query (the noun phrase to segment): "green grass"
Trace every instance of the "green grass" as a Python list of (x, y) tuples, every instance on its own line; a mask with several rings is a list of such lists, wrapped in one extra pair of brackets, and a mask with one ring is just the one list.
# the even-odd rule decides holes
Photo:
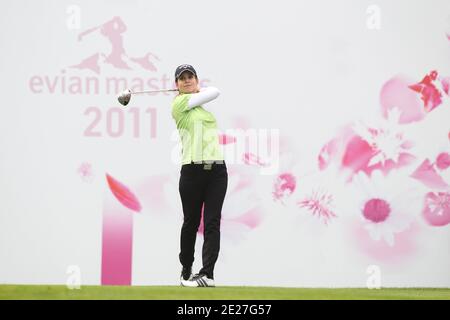
[(229, 286), (210, 288), (187, 288), (175, 286), (83, 286), (78, 290), (69, 290), (66, 286), (28, 285), (0, 285), (0, 299), (52, 299), (115, 299), (151, 299), (174, 300), (200, 300), (204, 299), (211, 300), (262, 300), (269, 299), (294, 300), (309, 299), (314, 300), (325, 299), (329, 300), (336, 299), (348, 300), (355, 299), (440, 299), (450, 300), (450, 288), (384, 288), (380, 289), (348, 288), (331, 289), (323, 288), (290, 288), (268, 287), (235, 287)]

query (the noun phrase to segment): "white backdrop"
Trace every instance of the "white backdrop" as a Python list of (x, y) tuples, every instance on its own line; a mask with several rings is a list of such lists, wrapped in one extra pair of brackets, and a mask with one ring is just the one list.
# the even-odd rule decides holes
[[(69, 266), (79, 267), (82, 284), (127, 284), (140, 285), (177, 284), (180, 268), (178, 256), (182, 212), (178, 191), (177, 134), (170, 110), (172, 94), (134, 96), (127, 108), (121, 108), (114, 95), (127, 87), (138, 89), (161, 89), (173, 86), (173, 70), (181, 63), (194, 64), (204, 85), (215, 85), (222, 94), (211, 106), (222, 132), (230, 139), (222, 142), (228, 162), (229, 182), (222, 223), (222, 251), (215, 269), (217, 285), (248, 285), (326, 287), (364, 287), (377, 276), (382, 286), (450, 287), (450, 162), (449, 149), (450, 3), (444, 0), (422, 1), (219, 1), (21, 1), (4, 1), (0, 23), (0, 86), (3, 90), (0, 123), (0, 283), (65, 284), (70, 276)], [(258, 141), (265, 141), (264, 130), (273, 134), (276, 150), (268, 155), (258, 151), (242, 152), (235, 147), (244, 140), (235, 130), (257, 133)], [(200, 268), (202, 236), (198, 235), (195, 269)], [(262, 172), (271, 165), (269, 174)]]

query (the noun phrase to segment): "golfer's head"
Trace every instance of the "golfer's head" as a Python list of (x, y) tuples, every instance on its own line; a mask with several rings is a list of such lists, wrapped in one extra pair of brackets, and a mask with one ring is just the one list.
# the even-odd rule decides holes
[(192, 93), (197, 92), (198, 86), (198, 79), (197, 74), (195, 70), (192, 66), (187, 64), (182, 65), (178, 66), (175, 72), (175, 79), (176, 85), (180, 93)]

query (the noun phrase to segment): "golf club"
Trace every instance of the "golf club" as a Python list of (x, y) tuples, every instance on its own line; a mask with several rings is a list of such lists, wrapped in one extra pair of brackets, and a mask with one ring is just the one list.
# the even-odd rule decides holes
[(117, 96), (119, 103), (125, 106), (129, 103), (132, 94), (137, 94), (152, 93), (167, 92), (171, 92), (178, 91), (178, 89), (166, 89), (162, 90), (144, 91), (131, 91), (131, 89), (126, 89), (121, 93)]

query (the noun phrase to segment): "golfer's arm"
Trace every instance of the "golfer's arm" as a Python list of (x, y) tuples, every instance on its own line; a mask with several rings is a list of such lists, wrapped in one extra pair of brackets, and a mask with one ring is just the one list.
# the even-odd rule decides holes
[(188, 103), (188, 108), (191, 109), (198, 106), (202, 106), (207, 103), (217, 98), (220, 94), (219, 90), (217, 88), (213, 87), (205, 87), (207, 88), (202, 88), (200, 92), (191, 95), (191, 96)]

